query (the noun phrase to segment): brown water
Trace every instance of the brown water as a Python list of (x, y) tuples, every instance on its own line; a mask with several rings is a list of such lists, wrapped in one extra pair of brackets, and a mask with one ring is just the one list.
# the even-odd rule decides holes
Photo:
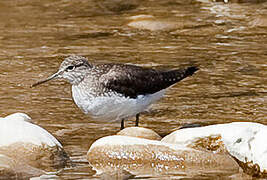
[[(0, 80), (1, 88), (0, 92), (1, 116), (17, 112), (24, 112), (31, 116), (34, 122), (48, 130), (60, 140), (68, 153), (76, 163), (76, 167), (63, 170), (59, 175), (63, 178), (92, 178), (95, 172), (89, 167), (85, 158), (90, 145), (97, 139), (104, 136), (115, 134), (119, 129), (119, 124), (101, 124), (92, 120), (81, 112), (72, 101), (69, 83), (62, 81), (54, 81), (32, 89), (31, 84), (55, 72), (64, 57), (70, 54), (77, 54), (85, 56), (95, 62), (111, 62), (130, 63), (148, 66), (156, 66), (172, 68), (194, 64), (199, 65), (201, 70), (195, 75), (169, 89), (164, 99), (153, 106), (150, 112), (141, 116), (141, 126), (150, 128), (163, 135), (168, 134), (181, 125), (195, 123), (203, 125), (236, 121), (249, 121), (267, 124), (267, 26), (267, 3), (252, 3), (230, 4), (178, 0), (158, 1), (151, 0), (147, 1), (129, 0), (121, 4), (118, 0), (106, 1), (90, 0), (86, 1), (46, 0), (38, 1), (28, 0), (0, 1)], [(157, 31), (141, 30), (128, 27), (129, 17), (141, 14), (154, 15), (156, 19), (177, 23), (177, 28), (170, 31)], [(126, 126), (134, 126), (133, 121), (127, 121)]]

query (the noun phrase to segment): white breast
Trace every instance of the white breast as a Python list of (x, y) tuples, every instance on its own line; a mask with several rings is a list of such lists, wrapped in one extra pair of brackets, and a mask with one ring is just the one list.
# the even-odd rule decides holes
[(106, 96), (95, 97), (89, 93), (91, 91), (85, 91), (76, 86), (72, 86), (72, 93), (74, 101), (76, 104), (85, 114), (89, 114), (92, 118), (97, 119), (103, 121), (119, 121), (119, 120), (135, 116), (137, 114), (144, 111), (148, 106), (161, 98), (164, 94), (165, 90), (162, 90), (156, 93), (147, 95), (139, 95), (136, 99), (132, 98), (128, 98), (121, 96), (117, 94), (110, 94), (110, 96), (104, 97)]

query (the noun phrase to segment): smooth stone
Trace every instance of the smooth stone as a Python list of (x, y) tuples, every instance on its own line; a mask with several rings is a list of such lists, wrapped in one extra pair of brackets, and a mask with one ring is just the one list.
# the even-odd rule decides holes
[[(213, 143), (212, 147), (216, 147), (212, 150), (218, 150), (218, 148), (225, 149), (229, 152), (231, 156), (235, 158), (239, 164), (243, 169), (245, 173), (258, 177), (267, 177), (267, 145), (266, 141), (267, 133), (267, 126), (258, 123), (246, 122), (234, 122), (232, 123), (222, 124), (206, 126), (207, 127), (199, 127), (188, 129), (184, 129), (178, 130), (163, 138), (162, 142), (166, 143), (170, 143), (187, 146), (187, 147), (198, 146), (197, 143), (203, 146), (204, 149), (212, 149), (211, 144)], [(206, 146), (205, 144), (204, 147), (202, 142), (206, 142)], [(209, 141), (204, 139), (214, 139)]]
[(141, 127), (129, 127), (127, 128), (126, 128), (118, 132), (117, 135), (126, 136), (142, 138), (152, 140), (158, 140), (158, 141), (162, 139), (160, 135), (159, 135), (154, 131), (150, 129)]
[(222, 174), (236, 174), (239, 170), (239, 166), (232, 158), (223, 154), (216, 154), (209, 152), (201, 151), (186, 147), (174, 144), (164, 143), (160, 141), (151, 140), (140, 138), (115, 135), (101, 138), (92, 144), (87, 154), (87, 158), (90, 164), (93, 168), (99, 174), (110, 172), (119, 172), (126, 171), (133, 175), (142, 175), (146, 176), (153, 175), (176, 174), (187, 174), (194, 175), (198, 174), (219, 172)]
[(46, 130), (36, 125), (31, 123), (31, 118), (27, 115), (23, 113), (15, 113), (4, 118), (0, 118), (0, 154), (8, 157), (12, 159), (19, 164), (24, 164), (25, 166), (29, 166), (40, 169), (45, 170), (52, 171), (65, 166), (69, 162), (69, 158), (59, 141)]
[(3, 146), (8, 146), (14, 143), (21, 142), (29, 143), (40, 146), (44, 144), (50, 147), (58, 146), (58, 147), (62, 148), (62, 146), (58, 140), (47, 131), (44, 129), (36, 125), (31, 123), (31, 119), (27, 114), (21, 113), (14, 113), (4, 118), (0, 118), (0, 147)]
[(127, 24), (129, 27), (146, 30), (155, 31), (168, 31), (176, 29), (184, 26), (181, 24), (179, 24), (175, 22), (163, 20), (159, 20), (154, 17), (155, 16), (147, 15), (136, 15), (138, 16), (133, 16), (128, 19), (132, 20)]

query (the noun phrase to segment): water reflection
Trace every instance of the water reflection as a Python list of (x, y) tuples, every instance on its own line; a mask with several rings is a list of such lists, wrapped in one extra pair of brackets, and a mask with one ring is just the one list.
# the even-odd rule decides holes
[[(87, 151), (92, 143), (97, 139), (104, 136), (114, 134), (119, 130), (119, 124), (101, 124), (92, 120), (81, 112), (73, 103), (71, 97), (70, 87), (65, 81), (54, 81), (35, 89), (30, 88), (30, 84), (55, 72), (63, 58), (70, 54), (84, 55), (94, 62), (113, 62), (130, 63), (149, 66), (176, 67), (196, 64), (200, 66), (201, 70), (195, 77), (186, 80), (169, 89), (165, 98), (151, 108), (150, 112), (140, 118), (141, 126), (148, 127), (163, 135), (169, 133), (181, 125), (189, 123), (210, 124), (237, 121), (250, 121), (267, 123), (266, 94), (266, 37), (265, 25), (261, 25), (267, 14), (266, 3), (225, 4), (221, 3), (189, 1), (126, 1), (121, 3), (117, 1), (68, 1), (61, 0), (57, 1), (46, 0), (41, 2), (27, 1), (1, 1), (0, 6), (0, 80), (1, 84), (0, 99), (2, 116), (17, 112), (24, 112), (30, 115), (36, 123), (56, 135), (72, 158), (78, 160), (76, 168), (64, 170), (59, 176), (80, 178), (93, 176), (94, 171), (82, 162)], [(152, 15), (158, 20), (176, 23), (180, 27), (165, 31), (152, 31), (129, 27), (129, 18), (139, 14)], [(128, 121), (126, 126), (133, 126), (133, 121)], [(260, 17), (261, 21), (256, 20)]]

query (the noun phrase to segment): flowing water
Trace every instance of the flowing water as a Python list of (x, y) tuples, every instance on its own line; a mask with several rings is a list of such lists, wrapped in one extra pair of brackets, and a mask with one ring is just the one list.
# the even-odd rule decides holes
[[(99, 63), (106, 62), (131, 63), (143, 66), (165, 68), (176, 68), (181, 66), (198, 65), (201, 69), (195, 75), (173, 86), (167, 91), (166, 96), (140, 117), (140, 125), (154, 130), (162, 135), (168, 134), (182, 125), (194, 123), (204, 125), (237, 121), (249, 121), (267, 124), (267, 22), (267, 3), (236, 3), (228, 4), (205, 1), (204, 2), (179, 0), (156, 1), (152, 0), (143, 1), (133, 0), (122, 1), (116, 0), (90, 0), (86, 1), (50, 0), (15, 0), (13, 1), (0, 1), (0, 105), (1, 117), (16, 112), (24, 112), (33, 118), (33, 122), (45, 128), (59, 139), (67, 152), (76, 163), (75, 167), (64, 170), (58, 175), (63, 178), (92, 178), (95, 172), (89, 167), (85, 158), (90, 145), (97, 139), (101, 137), (114, 134), (119, 131), (119, 123), (102, 124), (94, 121), (82, 113), (74, 104), (71, 97), (70, 85), (64, 81), (52, 81), (34, 88), (30, 88), (31, 84), (50, 75), (56, 71), (64, 57), (71, 54), (85, 55), (91, 61)], [(175, 24), (174, 28), (159, 30), (144, 30), (127, 26), (131, 17), (137, 15), (153, 15), (157, 21), (166, 23)], [(126, 126), (134, 126), (133, 119), (126, 122)]]

